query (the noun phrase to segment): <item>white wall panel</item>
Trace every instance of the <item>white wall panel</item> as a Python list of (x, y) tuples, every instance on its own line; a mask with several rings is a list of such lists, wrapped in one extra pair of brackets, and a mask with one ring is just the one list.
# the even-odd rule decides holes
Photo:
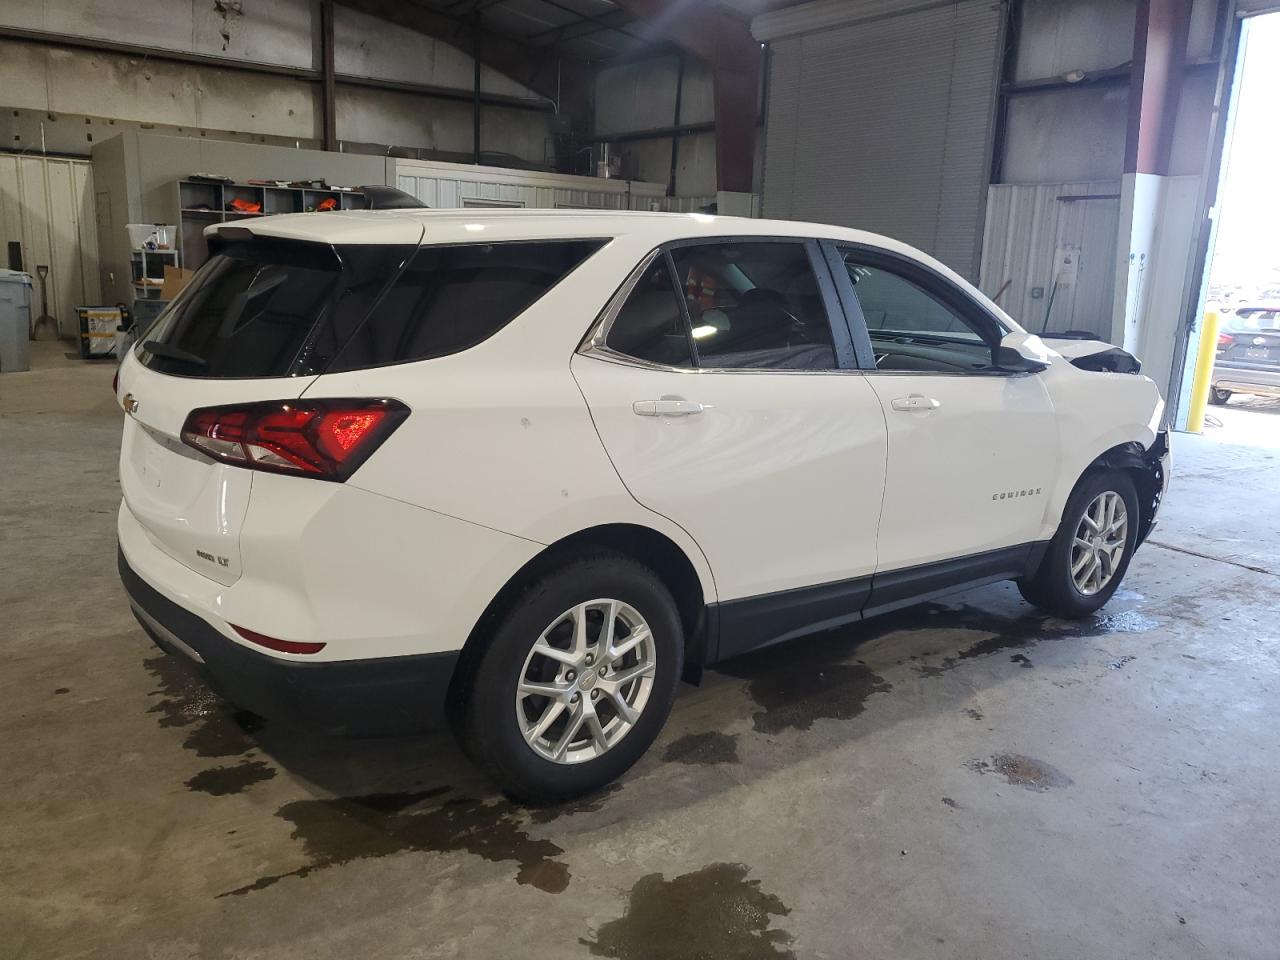
[[(1113, 288), (1120, 207), (1120, 180), (1025, 185), (993, 185), (989, 192), (979, 286), (990, 297), (1008, 283), (998, 302), (1016, 320), (1031, 332), (1087, 330), (1108, 341), (1112, 333)], [(1057, 269), (1057, 251), (1073, 249), (1078, 268), (1074, 277)], [(1069, 201), (1061, 198), (1089, 196), (1099, 199)], [(1060, 282), (1055, 295), (1055, 280)]]
[[(39, 299), (39, 284), (35, 273), (37, 265), (49, 265), (47, 311), (57, 319), (62, 336), (74, 336), (78, 328), (74, 307), (97, 302), (101, 299), (98, 265), (91, 164), (83, 161), (0, 154), (0, 251), (6, 250), (9, 241), (21, 242), (25, 269), (33, 276), (33, 298)], [(33, 316), (39, 313), (42, 305), (33, 301)]]
[(467, 199), (482, 199), (517, 204), (523, 207), (553, 209), (562, 208), (625, 209), (646, 210), (656, 203), (661, 208), (664, 201), (663, 186), (632, 181), (609, 180), (491, 167), (484, 167), (428, 161), (400, 160), (397, 164), (397, 186), (433, 208), (458, 208), (466, 206)]

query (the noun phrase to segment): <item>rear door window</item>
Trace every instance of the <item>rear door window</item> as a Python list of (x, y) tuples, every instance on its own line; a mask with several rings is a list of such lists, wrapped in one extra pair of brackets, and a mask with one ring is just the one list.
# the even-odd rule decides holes
[(815, 272), (803, 241), (742, 241), (687, 245), (672, 250), (672, 261), (688, 307), (691, 335), (699, 367), (729, 369), (765, 368), (815, 370), (836, 369), (837, 363), (831, 324)]
[(602, 239), (520, 242), (421, 247), (360, 328), (354, 333), (329, 369), (329, 373), (426, 359), (459, 352), (484, 341), (525, 311), (605, 243)]

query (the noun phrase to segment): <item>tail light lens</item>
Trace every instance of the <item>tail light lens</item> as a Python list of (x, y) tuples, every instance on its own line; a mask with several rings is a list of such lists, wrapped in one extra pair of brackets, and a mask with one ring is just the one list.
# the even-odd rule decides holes
[(1219, 348), (1231, 345), (1234, 341), (1234, 336), (1228, 333), (1223, 332), (1219, 334), (1217, 344)]
[(188, 416), (182, 431), (183, 442), (213, 459), (257, 470), (311, 477), (338, 482), (345, 481), (409, 415), (408, 407), (398, 401), (385, 399), (324, 399), (316, 400), (280, 401), (195, 409)]

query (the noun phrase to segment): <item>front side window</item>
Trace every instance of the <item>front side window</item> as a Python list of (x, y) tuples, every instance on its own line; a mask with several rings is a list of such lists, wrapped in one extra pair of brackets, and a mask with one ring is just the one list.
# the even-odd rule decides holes
[(845, 265), (868, 330), (877, 369), (882, 370), (958, 373), (991, 370), (993, 362), (992, 348), (972, 321), (919, 284), (894, 271), (859, 261), (857, 251), (843, 252)]

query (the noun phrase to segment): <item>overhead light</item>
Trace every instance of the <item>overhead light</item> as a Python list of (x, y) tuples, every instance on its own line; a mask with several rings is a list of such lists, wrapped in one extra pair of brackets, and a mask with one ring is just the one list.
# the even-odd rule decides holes
[(698, 339), (702, 339), (714, 335), (717, 331), (717, 327), (707, 324), (693, 327), (691, 331), (693, 338)]

